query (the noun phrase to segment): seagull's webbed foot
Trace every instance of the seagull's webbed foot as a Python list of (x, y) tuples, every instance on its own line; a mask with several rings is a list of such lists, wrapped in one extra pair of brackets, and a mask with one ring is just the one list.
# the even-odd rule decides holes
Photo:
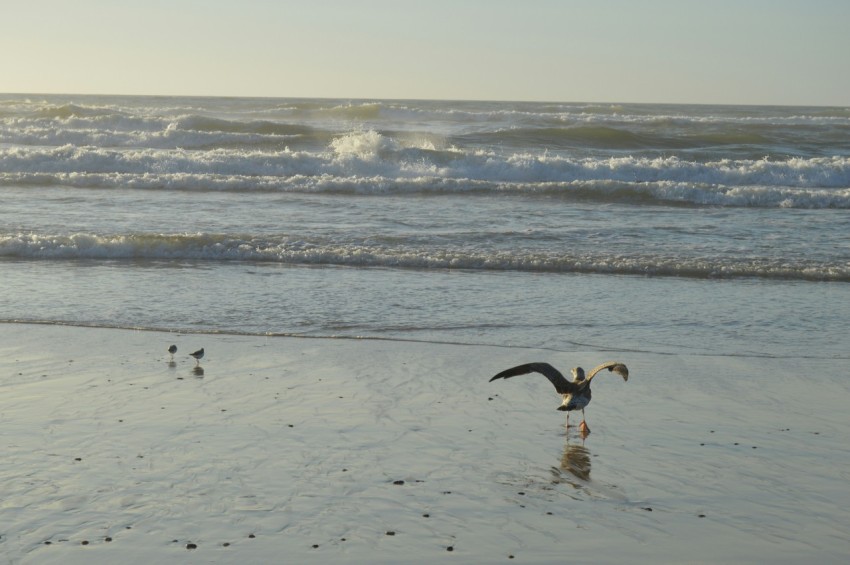
[(586, 437), (590, 432), (590, 428), (589, 427), (586, 423), (583, 419), (579, 426), (579, 430), (582, 435)]

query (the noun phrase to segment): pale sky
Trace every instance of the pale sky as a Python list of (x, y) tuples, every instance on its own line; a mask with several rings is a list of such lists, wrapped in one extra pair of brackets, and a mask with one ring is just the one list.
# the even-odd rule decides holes
[(821, 105), (850, 106), (850, 0), (196, 0), (0, 0), (0, 93), (41, 93), (501, 100)]

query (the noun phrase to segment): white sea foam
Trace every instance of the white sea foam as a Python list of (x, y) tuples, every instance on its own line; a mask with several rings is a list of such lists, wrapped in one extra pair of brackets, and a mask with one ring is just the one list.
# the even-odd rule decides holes
[(820, 208), (850, 208), (850, 157), (841, 156), (781, 159), (691, 161), (676, 157), (574, 157), (556, 154), (513, 153), (503, 154), (490, 150), (435, 149), (432, 139), (412, 139), (400, 142), (371, 130), (336, 137), (325, 150), (313, 151), (283, 149), (279, 151), (216, 148), (208, 150), (119, 149), (77, 145), (0, 147), (0, 185), (50, 186), (203, 190), (352, 191), (364, 193), (451, 191), (481, 191), (552, 194), (604, 200), (631, 199), (680, 202), (701, 205)]
[(391, 246), (361, 242), (324, 242), (288, 238), (243, 238), (213, 234), (148, 234), (108, 236), (84, 233), (67, 235), (15, 234), (0, 236), (0, 257), (25, 259), (176, 260), (271, 262), (284, 264), (500, 271), (621, 274), (715, 278), (759, 277), (773, 279), (830, 280), (850, 281), (850, 263), (825, 264), (814, 261), (791, 263), (784, 259), (752, 258), (668, 257), (663, 255), (622, 255), (605, 252), (585, 253), (531, 251), (442, 249), (402, 244)]

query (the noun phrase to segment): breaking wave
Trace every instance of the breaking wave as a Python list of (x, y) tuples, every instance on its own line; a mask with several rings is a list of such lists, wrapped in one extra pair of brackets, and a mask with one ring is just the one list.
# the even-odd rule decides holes
[(702, 162), (675, 157), (577, 157), (552, 153), (502, 153), (491, 151), (458, 149), (432, 137), (391, 138), (372, 130), (337, 136), (318, 150), (213, 149), (207, 150), (127, 149), (69, 145), (0, 147), (0, 186), (61, 186), (83, 188), (313, 192), (349, 192), (363, 194), (450, 192), (485, 192), (556, 196), (615, 202), (649, 202), (697, 205), (808, 208), (850, 208), (850, 156), (771, 159), (724, 159)]
[(10, 234), (0, 237), (0, 258), (28, 260), (90, 260), (264, 262), (299, 265), (502, 271), (563, 273), (586, 273), (703, 278), (755, 278), (850, 282), (850, 263), (790, 262), (786, 260), (756, 257), (736, 259), (704, 257), (627, 256), (614, 254), (500, 250), (488, 251), (473, 251), (427, 247), (310, 241), (285, 237), (240, 237), (212, 234), (146, 234), (109, 236), (80, 233), (71, 235)]

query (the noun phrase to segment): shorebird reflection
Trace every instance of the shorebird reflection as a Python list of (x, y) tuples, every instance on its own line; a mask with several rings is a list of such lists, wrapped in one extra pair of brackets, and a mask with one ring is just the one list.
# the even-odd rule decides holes
[(196, 377), (203, 377), (205, 372), (203, 367), (199, 365), (198, 365), (192, 368), (192, 374)]
[(570, 474), (582, 481), (590, 481), (591, 464), (590, 453), (584, 445), (574, 444), (567, 442), (561, 459), (560, 466), (561, 470)]

